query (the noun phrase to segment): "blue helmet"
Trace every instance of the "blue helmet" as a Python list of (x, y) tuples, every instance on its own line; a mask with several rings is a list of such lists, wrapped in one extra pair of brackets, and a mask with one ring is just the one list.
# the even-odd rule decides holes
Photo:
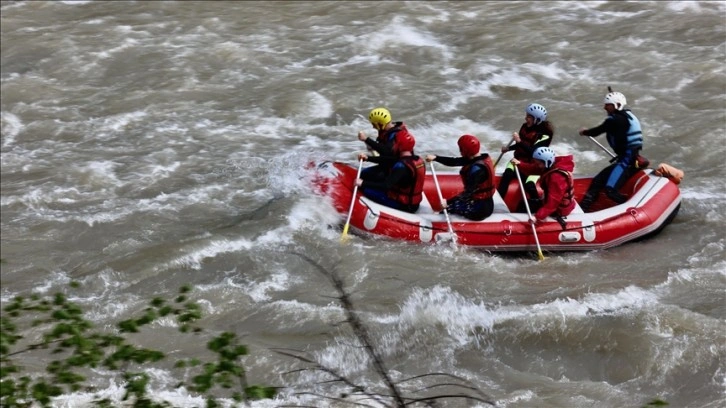
[(546, 168), (550, 168), (553, 164), (555, 159), (555, 152), (551, 148), (547, 147), (538, 147), (533, 153), (532, 157), (535, 159), (540, 160), (544, 162)]
[(531, 115), (535, 120), (535, 125), (539, 124), (542, 122), (546, 121), (547, 117), (547, 111), (545, 107), (536, 103), (532, 103), (527, 106), (525, 110), (526, 114)]

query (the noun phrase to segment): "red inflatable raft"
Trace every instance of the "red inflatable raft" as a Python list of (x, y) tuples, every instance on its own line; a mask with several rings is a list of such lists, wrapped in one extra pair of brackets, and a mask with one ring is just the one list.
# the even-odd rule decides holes
[[(649, 169), (643, 169), (632, 177), (619, 192), (629, 197), (625, 203), (617, 205), (602, 194), (589, 213), (584, 213), (578, 206), (573, 213), (565, 218), (566, 224), (564, 228), (553, 217), (538, 225), (536, 229), (542, 251), (588, 251), (609, 248), (658, 233), (675, 217), (680, 207), (681, 197), (678, 185), (666, 177)], [(355, 200), (350, 222), (351, 231), (360, 234), (370, 234), (419, 243), (434, 243), (452, 238), (438, 198), (436, 187), (430, 171), (426, 175), (423, 201), (417, 213), (411, 214), (378, 204), (358, 193)], [(522, 197), (516, 178), (509, 187), (505, 202), (496, 193), (494, 214), (481, 221), (474, 221), (455, 215), (450, 215), (456, 244), (490, 251), (536, 251), (535, 238), (526, 213), (514, 212)], [(330, 197), (335, 208), (343, 217), (348, 216), (357, 168), (341, 162), (324, 162), (317, 165), (314, 185), (317, 192)], [(458, 172), (442, 172), (436, 171), (443, 198), (450, 198), (462, 191), (463, 187)], [(593, 178), (575, 175), (575, 199), (580, 200)], [(495, 178), (498, 185), (500, 174)]]

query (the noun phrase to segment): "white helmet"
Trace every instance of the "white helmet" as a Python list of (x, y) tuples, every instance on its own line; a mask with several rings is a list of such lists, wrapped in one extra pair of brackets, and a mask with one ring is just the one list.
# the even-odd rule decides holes
[(618, 92), (609, 92), (605, 97), (603, 103), (606, 104), (613, 104), (617, 110), (622, 110), (627, 102), (625, 97), (622, 93)]
[(547, 118), (547, 112), (544, 106), (536, 103), (532, 103), (527, 106), (525, 110), (526, 114), (533, 116), (535, 119), (535, 125), (545, 121)]
[(555, 159), (555, 152), (551, 148), (547, 147), (538, 147), (533, 153), (532, 158), (540, 160), (544, 162), (546, 168), (550, 168), (553, 164)]

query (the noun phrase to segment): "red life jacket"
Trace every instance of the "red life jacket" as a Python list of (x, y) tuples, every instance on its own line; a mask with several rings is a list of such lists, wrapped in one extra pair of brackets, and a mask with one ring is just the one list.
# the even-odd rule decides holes
[(484, 159), (478, 160), (472, 163), (462, 167), (459, 173), (463, 184), (466, 185), (466, 178), (474, 165), (481, 165), (486, 167), (489, 173), (489, 177), (477, 186), (471, 196), (474, 199), (486, 199), (492, 197), (495, 191), (494, 178), (494, 167), (491, 159), (489, 155), (486, 155)]
[(408, 132), (407, 128), (403, 122), (395, 122), (393, 128), (386, 130), (379, 130), (378, 135), (376, 141), (385, 145), (392, 149), (395, 140), (396, 134), (400, 131)]
[[(544, 128), (541, 124), (528, 128), (523, 124), (518, 132), (521, 140), (515, 147), (514, 153), (514, 157), (518, 159), (518, 160), (530, 162), (532, 159), (531, 155), (533, 153), (530, 151), (535, 144), (545, 135)], [(547, 146), (550, 144), (548, 143), (542, 146)], [(528, 151), (525, 147), (530, 149)]]
[(553, 173), (558, 172), (566, 177), (567, 186), (567, 190), (564, 198), (558, 205), (556, 212), (560, 214), (570, 206), (574, 197), (574, 183), (572, 174), (565, 170), (558, 168), (553, 168), (544, 173), (540, 178), (540, 185), (543, 191), (544, 202), (547, 199), (549, 179)]
[(425, 176), (425, 167), (423, 159), (418, 156), (408, 156), (400, 158), (400, 161), (410, 170), (413, 180), (413, 184), (410, 186), (401, 186), (397, 185), (392, 187), (387, 196), (404, 205), (418, 205), (422, 200), (423, 189)]

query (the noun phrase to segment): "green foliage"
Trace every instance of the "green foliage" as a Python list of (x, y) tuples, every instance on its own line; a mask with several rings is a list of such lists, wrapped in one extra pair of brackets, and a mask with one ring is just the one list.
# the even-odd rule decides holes
[[(89, 368), (101, 367), (113, 371), (125, 380), (124, 402), (130, 406), (148, 408), (171, 407), (167, 401), (155, 402), (148, 396), (149, 378), (142, 369), (167, 358), (163, 352), (138, 346), (125, 336), (139, 332), (160, 317), (175, 316), (180, 332), (191, 335), (203, 333), (196, 324), (203, 316), (199, 305), (189, 299), (191, 287), (183, 286), (172, 304), (161, 298), (154, 298), (138, 316), (117, 323), (117, 334), (100, 331), (89, 321), (84, 318), (82, 308), (71, 302), (61, 292), (45, 298), (35, 294), (28, 297), (18, 296), (3, 308), (0, 318), (0, 406), (9, 408), (39, 406), (50, 407), (54, 397), (83, 389), (93, 389), (86, 377)], [(247, 348), (238, 342), (235, 334), (225, 332), (209, 341), (206, 348), (217, 356), (216, 361), (206, 362), (196, 359), (175, 361), (174, 368), (191, 371), (192, 383), (179, 382), (178, 387), (185, 387), (205, 398), (207, 407), (219, 407), (218, 398), (229, 397), (238, 402), (260, 398), (272, 398), (277, 391), (274, 387), (248, 386), (240, 358), (248, 353)], [(23, 367), (15, 363), (14, 356), (36, 353), (38, 358), (48, 358), (45, 374), (33, 378), (23, 375)], [(23, 336), (32, 326), (42, 330), (41, 341), (34, 343)], [(113, 407), (113, 400), (99, 399), (93, 402), (99, 407)], [(79, 288), (78, 283), (72, 281), (71, 288)]]
[(665, 406), (669, 405), (667, 402), (660, 399), (654, 399), (654, 400), (645, 405), (643, 408), (658, 406)]

